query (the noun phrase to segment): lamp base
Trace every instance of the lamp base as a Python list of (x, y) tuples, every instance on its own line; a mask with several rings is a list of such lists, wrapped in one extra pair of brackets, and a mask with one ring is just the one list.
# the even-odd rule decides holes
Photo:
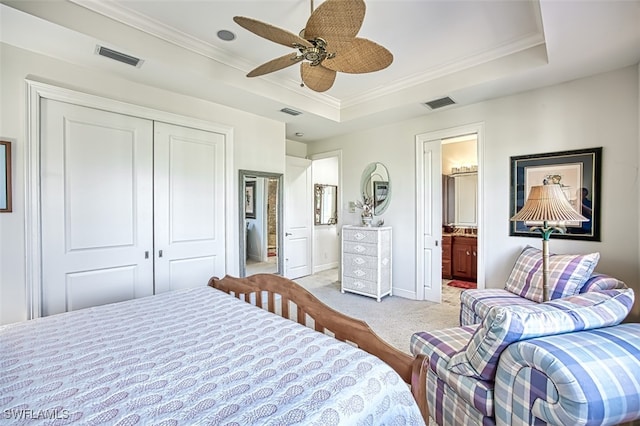
[(543, 302), (549, 301), (551, 296), (548, 284), (549, 278), (548, 280), (549, 274), (549, 253), (548, 246), (549, 242), (548, 237), (547, 239), (543, 239), (542, 244), (542, 261), (543, 261), (542, 265), (543, 269), (542, 271), (543, 277), (542, 275), (543, 281)]

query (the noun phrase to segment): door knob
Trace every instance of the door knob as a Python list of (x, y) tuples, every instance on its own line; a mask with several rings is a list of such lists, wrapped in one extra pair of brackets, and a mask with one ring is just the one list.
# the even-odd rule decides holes
[(293, 234), (291, 233), (286, 232), (285, 235), (286, 236), (290, 236)]

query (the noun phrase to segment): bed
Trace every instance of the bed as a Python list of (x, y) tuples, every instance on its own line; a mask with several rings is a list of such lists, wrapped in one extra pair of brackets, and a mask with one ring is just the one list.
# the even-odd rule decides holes
[(229, 277), (211, 279), (208, 286), (183, 290), (36, 319), (0, 328), (0, 417), (15, 424), (88, 424), (133, 425), (138, 424), (313, 425), (392, 424), (423, 425), (425, 413), (413, 396), (423, 392), (409, 386), (419, 372), (413, 358), (391, 347), (375, 335), (366, 324), (333, 311), (292, 281), (274, 275), (262, 274), (243, 279)]

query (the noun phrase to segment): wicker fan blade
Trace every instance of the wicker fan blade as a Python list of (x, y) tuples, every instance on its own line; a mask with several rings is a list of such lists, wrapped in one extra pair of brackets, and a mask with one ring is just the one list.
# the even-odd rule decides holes
[(283, 56), (272, 60), (261, 65), (251, 71), (247, 75), (247, 77), (254, 77), (270, 73), (287, 67), (300, 62), (303, 58), (298, 56), (294, 53), (290, 53)]
[(348, 41), (343, 41), (331, 39), (328, 40), (328, 50), (335, 51), (337, 55), (331, 59), (325, 59), (322, 63), (323, 66), (334, 71), (357, 74), (377, 71), (387, 67), (393, 62), (393, 55), (384, 47), (372, 41), (362, 38), (355, 38)]
[(336, 76), (336, 72), (332, 70), (325, 68), (321, 65), (313, 66), (306, 62), (301, 64), (301, 78), (305, 85), (316, 92), (324, 92), (333, 86)]
[(297, 44), (307, 47), (312, 47), (311, 43), (295, 34), (288, 31), (254, 19), (240, 16), (236, 16), (232, 19), (242, 27), (257, 35), (279, 44), (289, 47), (293, 47)]
[(315, 9), (308, 20), (304, 32), (304, 37), (309, 40), (319, 37), (323, 38), (329, 35), (340, 37), (352, 38), (356, 36), (362, 25), (365, 16), (366, 8), (365, 4), (363, 0), (327, 0)]

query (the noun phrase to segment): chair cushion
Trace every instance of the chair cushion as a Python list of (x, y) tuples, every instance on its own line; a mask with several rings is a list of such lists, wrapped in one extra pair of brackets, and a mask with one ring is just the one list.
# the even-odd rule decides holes
[[(548, 281), (550, 300), (577, 294), (591, 275), (598, 262), (600, 256), (598, 252), (581, 255), (567, 255), (551, 254), (549, 258), (549, 277)], [(522, 297), (538, 302), (542, 302), (544, 293), (543, 282), (542, 251), (528, 245), (520, 254), (505, 285), (505, 289)]]
[(516, 341), (537, 337), (591, 329), (619, 324), (628, 314), (633, 304), (634, 296), (633, 289), (593, 291), (535, 305), (499, 307), (492, 308), (475, 332), (467, 345), (457, 353), (450, 357), (447, 368), (459, 374), (475, 377), (484, 380), (493, 380), (500, 355), (507, 346)]

